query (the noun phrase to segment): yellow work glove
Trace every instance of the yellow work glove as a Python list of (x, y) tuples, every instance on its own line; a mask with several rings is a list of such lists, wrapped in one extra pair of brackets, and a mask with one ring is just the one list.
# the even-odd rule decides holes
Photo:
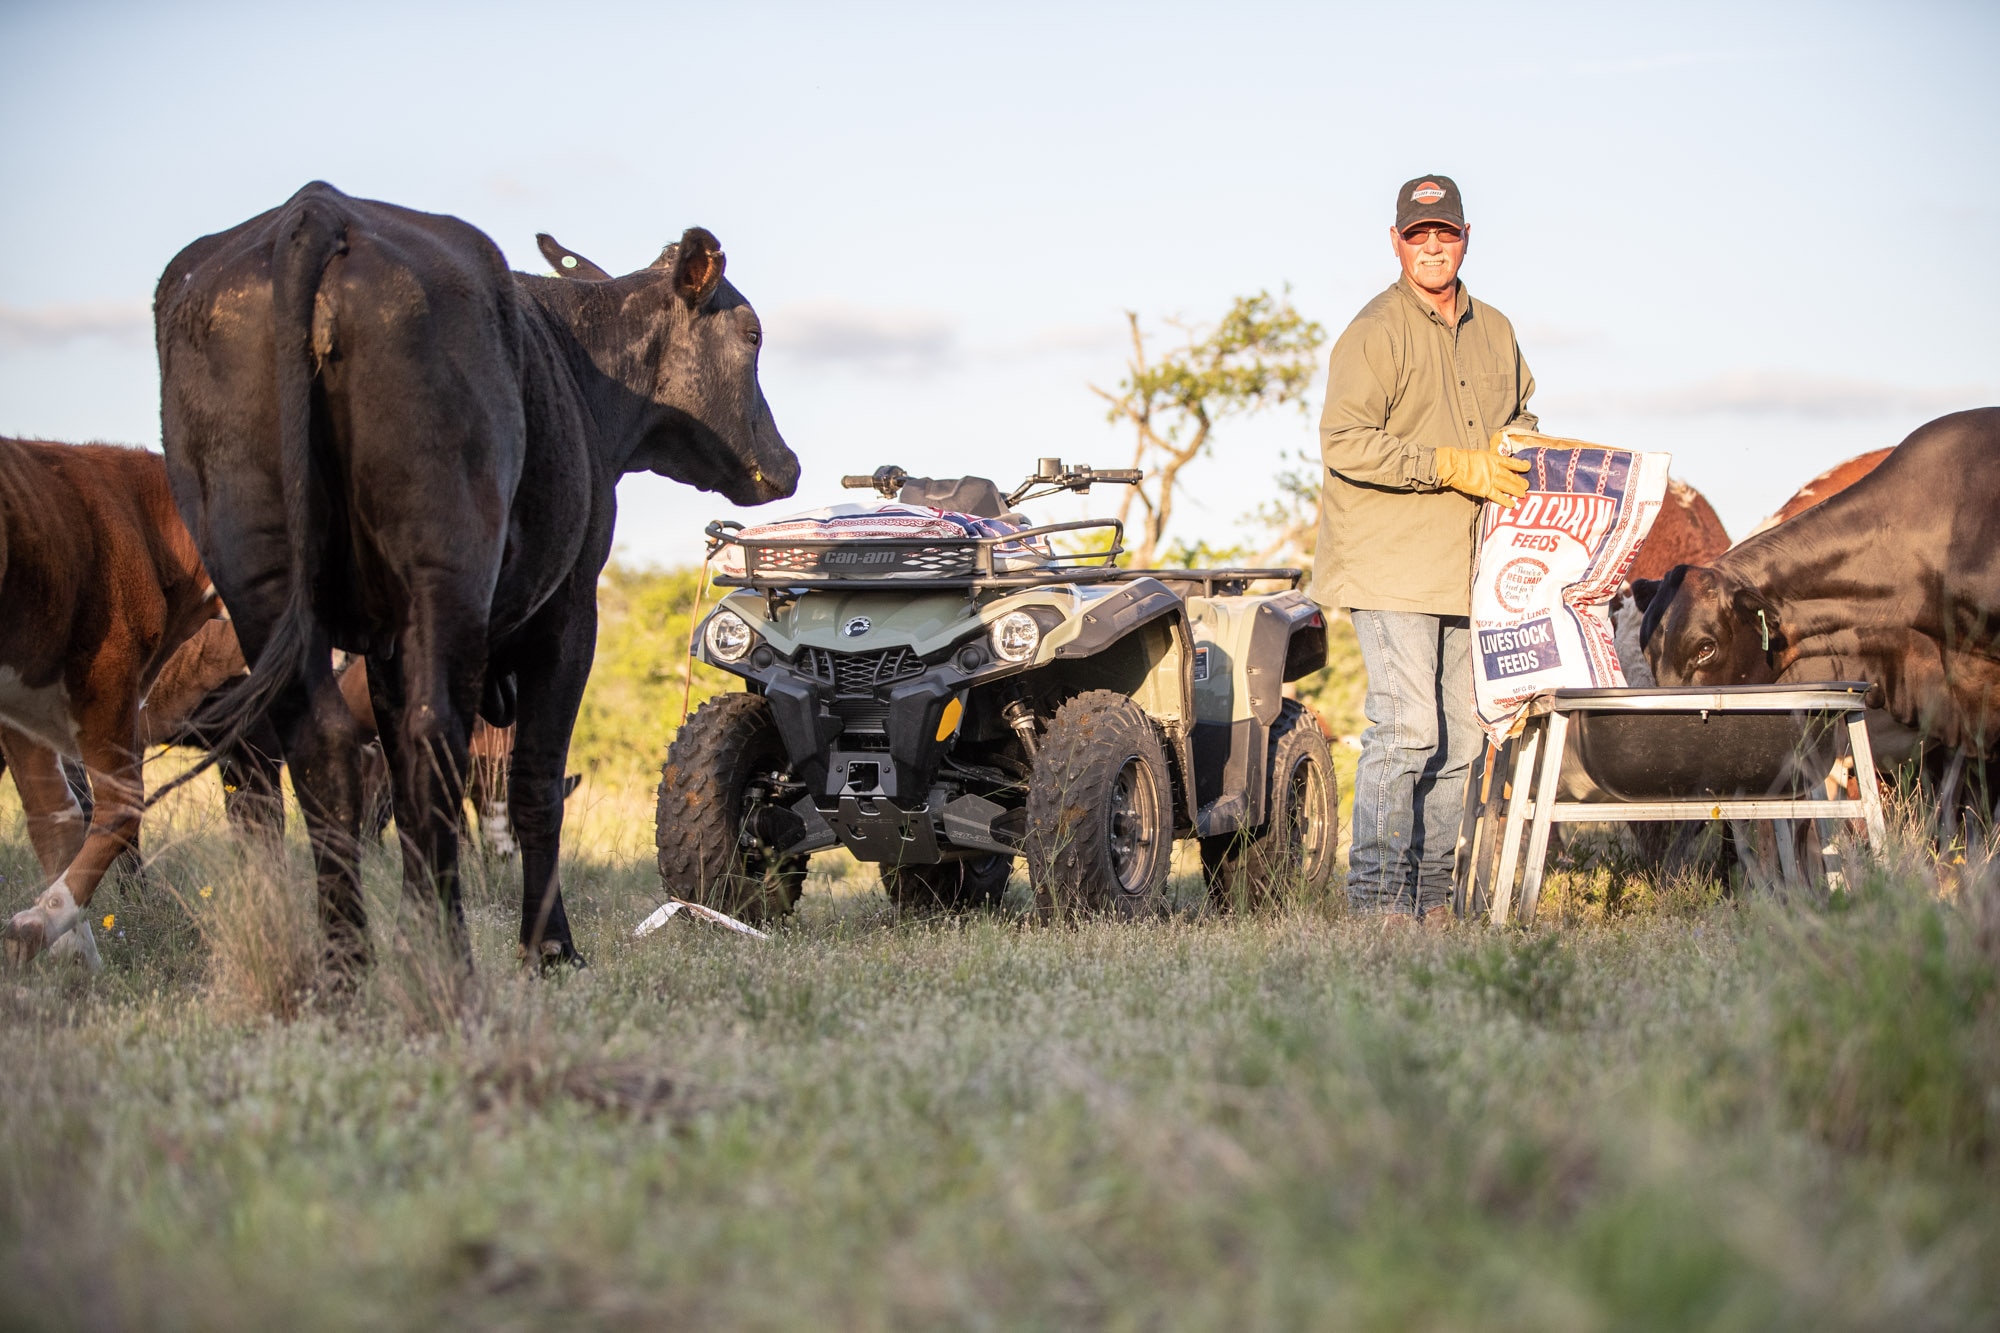
[(1435, 465), (1439, 484), (1479, 499), (1494, 501), (1510, 511), (1529, 488), (1523, 475), (1530, 469), (1527, 461), (1484, 450), (1470, 450), (1439, 446), (1435, 451)]

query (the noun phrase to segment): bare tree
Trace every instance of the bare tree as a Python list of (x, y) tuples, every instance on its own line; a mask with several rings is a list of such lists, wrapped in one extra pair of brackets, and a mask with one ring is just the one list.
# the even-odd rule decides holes
[(1277, 298), (1266, 291), (1234, 300), (1230, 310), (1211, 329), (1166, 320), (1181, 336), (1181, 346), (1157, 360), (1151, 358), (1137, 312), (1126, 312), (1133, 346), (1125, 377), (1114, 394), (1093, 384), (1089, 387), (1109, 404), (1108, 420), (1129, 422), (1135, 430), (1134, 466), (1146, 469), (1147, 481), (1128, 490), (1117, 516), (1124, 522), (1136, 503), (1144, 519), (1132, 560), (1137, 567), (1153, 565), (1170, 522), (1182, 471), (1208, 449), (1216, 422), (1286, 404), (1306, 407), (1304, 396), (1319, 373), (1315, 354), (1325, 340), (1324, 328), (1295, 311), (1287, 289)]

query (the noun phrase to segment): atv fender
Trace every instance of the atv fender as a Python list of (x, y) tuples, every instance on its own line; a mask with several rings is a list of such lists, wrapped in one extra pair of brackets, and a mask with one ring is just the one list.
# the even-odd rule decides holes
[(1269, 728), (1276, 720), (1282, 707), (1282, 685), (1321, 669), (1326, 661), (1325, 616), (1306, 594), (1295, 590), (1271, 597), (1257, 608), (1251, 629), (1246, 673), (1249, 708), (1260, 728)]

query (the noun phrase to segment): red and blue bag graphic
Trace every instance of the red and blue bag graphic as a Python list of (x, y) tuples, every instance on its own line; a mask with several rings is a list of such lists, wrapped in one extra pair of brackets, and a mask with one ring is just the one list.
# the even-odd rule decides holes
[(1624, 686), (1607, 607), (1661, 509), (1671, 454), (1631, 451), (1523, 432), (1506, 432), (1501, 451), (1529, 462), (1528, 492), (1512, 511), (1489, 502), (1483, 507), (1471, 609), (1475, 706), (1482, 726), (1496, 742), (1510, 731), (1522, 704), (1539, 691), (1563, 687)]

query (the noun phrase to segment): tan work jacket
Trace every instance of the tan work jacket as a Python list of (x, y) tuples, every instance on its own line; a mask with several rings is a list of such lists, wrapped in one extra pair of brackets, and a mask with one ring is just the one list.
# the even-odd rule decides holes
[(1507, 318), (1459, 285), (1458, 322), (1449, 325), (1406, 280), (1401, 279), (1365, 306), (1338, 339), (1331, 353), (1328, 389), (1319, 430), (1324, 465), (1312, 596), (1323, 606), (1467, 615), (1479, 501), (1437, 485), (1434, 452), (1440, 446), (1484, 450), (1493, 431), (1512, 425), (1533, 431), (1539, 424), (1526, 406), (1535, 386)]

